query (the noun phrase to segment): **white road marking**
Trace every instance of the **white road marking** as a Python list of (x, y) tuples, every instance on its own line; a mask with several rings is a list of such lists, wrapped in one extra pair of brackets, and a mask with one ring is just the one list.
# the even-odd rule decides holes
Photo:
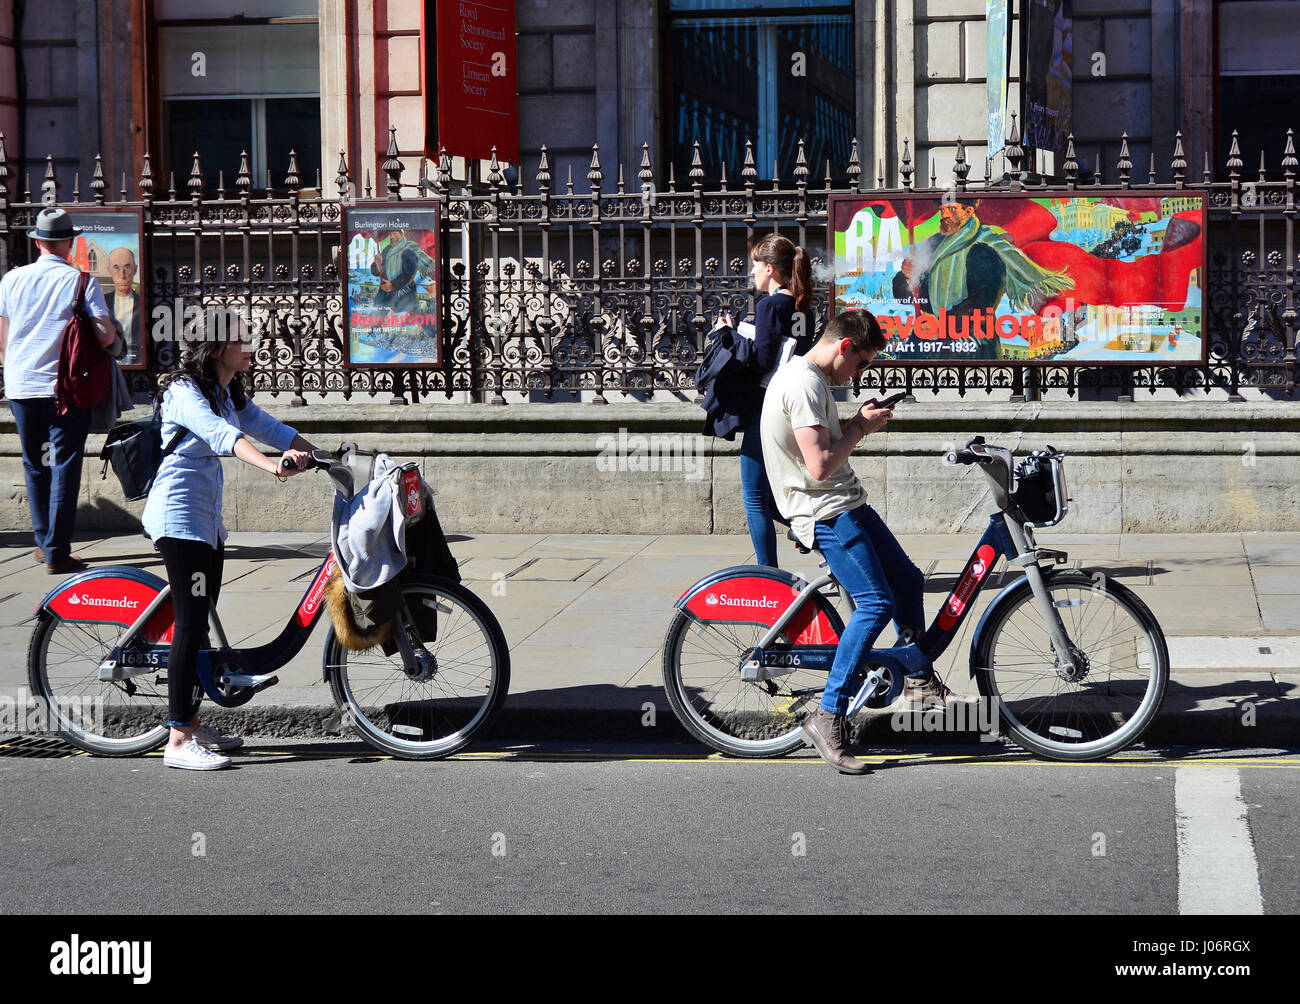
[[(1282, 669), (1293, 670), (1300, 665), (1300, 636), (1276, 636), (1253, 638), (1213, 636), (1172, 636), (1167, 638), (1171, 669), (1176, 672), (1181, 669)], [(1261, 653), (1261, 648), (1270, 650)]]
[(1194, 766), (1178, 766), (1175, 771), (1175, 805), (1177, 832), (1179, 914), (1221, 914), (1238, 915), (1263, 913), (1258, 866), (1240, 786), (1240, 772), (1234, 769), (1210, 769)]

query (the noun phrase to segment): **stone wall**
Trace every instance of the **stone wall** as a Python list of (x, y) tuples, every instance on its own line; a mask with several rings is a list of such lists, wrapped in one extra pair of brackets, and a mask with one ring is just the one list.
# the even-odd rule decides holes
[[(1174, 125), (1180, 120), (1178, 66), (1179, 7), (1170, 0), (1075, 0), (1073, 7), (1073, 128), (1081, 169), (1090, 177), (1100, 156), (1105, 178), (1115, 182), (1121, 134), (1127, 131), (1135, 180), (1146, 181), (1155, 130), (1158, 135), (1155, 163), (1160, 181), (1168, 180)], [(972, 179), (983, 177), (988, 112), (985, 0), (914, 0), (914, 47), (896, 50), (899, 133), (915, 135), (916, 185), (928, 184), (932, 166), (942, 185), (951, 177), (957, 137), (965, 140)], [(1019, 18), (1013, 20), (1009, 107), (1017, 108), (1019, 87)]]
[(17, 39), (17, 72), (22, 100), (18, 141), (7, 144), (10, 163), (9, 191), (22, 193), (30, 176), (33, 198), (39, 200), (48, 155), (52, 155), (61, 199), (69, 199), (75, 174), (79, 172), (83, 194), (87, 193), (100, 137), (98, 94), (99, 71), (95, 46), (85, 42), (96, 38), (96, 0), (50, 0), (25, 4), (21, 21), (12, 28)]
[[(870, 437), (852, 460), (875, 505), (896, 532), (974, 531), (982, 527), (988, 502), (983, 475), (972, 468), (948, 468), (941, 454), (979, 433), (1019, 455), (1049, 444), (1069, 454), (1064, 466), (1073, 503), (1062, 532), (1217, 532), (1300, 529), (1300, 404), (1181, 402), (1142, 404), (1054, 402), (1015, 405), (971, 402), (903, 404), (887, 432)], [(703, 413), (690, 404), (459, 406), (315, 405), (263, 404), (322, 448), (347, 440), (421, 462), (448, 532), (744, 533), (739, 479), (739, 443), (697, 438)], [(226, 462), (226, 523), (230, 530), (328, 530), (332, 488), (326, 478), (314, 472), (282, 484), (232, 459)], [(99, 436), (90, 437), (83, 477), (79, 526), (138, 533), (142, 503), (124, 503), (115, 479), (99, 480)], [(17, 438), (7, 409), (0, 413), (0, 530), (27, 530), (30, 525)]]

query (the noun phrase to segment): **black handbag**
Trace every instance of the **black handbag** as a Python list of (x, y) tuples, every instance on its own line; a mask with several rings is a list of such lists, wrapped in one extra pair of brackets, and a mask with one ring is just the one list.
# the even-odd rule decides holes
[(107, 435), (99, 457), (103, 461), (101, 480), (106, 479), (110, 464), (121, 485), (126, 501), (137, 501), (147, 497), (164, 458), (176, 449), (188, 432), (184, 427), (179, 429), (165, 450), (161, 445), (162, 420), (160, 408), (156, 405), (153, 416), (149, 419), (120, 424), (112, 428)]

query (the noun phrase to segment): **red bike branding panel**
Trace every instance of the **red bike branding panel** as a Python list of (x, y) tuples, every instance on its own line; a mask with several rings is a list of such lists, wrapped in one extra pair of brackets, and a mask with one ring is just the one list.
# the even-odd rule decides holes
[[(154, 586), (134, 579), (112, 576), (104, 576), (86, 580), (67, 586), (46, 604), (47, 609), (64, 621), (114, 623), (127, 627), (133, 624), (158, 594), (158, 590)], [(174, 618), (171, 604), (168, 600), (153, 616), (144, 629), (144, 639), (150, 643), (171, 642)]]
[(296, 620), (302, 626), (306, 627), (312, 624), (321, 606), (323, 596), (328, 579), (337, 564), (332, 550), (326, 561), (319, 572), (296, 612)]
[[(800, 590), (786, 582), (758, 576), (742, 576), (723, 580), (700, 589), (686, 601), (685, 609), (698, 620), (705, 622), (738, 622), (772, 626), (793, 603)], [(839, 637), (825, 614), (811, 603), (806, 603), (783, 630), (783, 634), (794, 644), (835, 644)]]
[(965, 570), (962, 577), (948, 598), (939, 616), (938, 624), (941, 629), (948, 630), (955, 626), (963, 615), (971, 598), (980, 584), (991, 570), (996, 559), (996, 552), (992, 546), (985, 544), (978, 549), (975, 556)]

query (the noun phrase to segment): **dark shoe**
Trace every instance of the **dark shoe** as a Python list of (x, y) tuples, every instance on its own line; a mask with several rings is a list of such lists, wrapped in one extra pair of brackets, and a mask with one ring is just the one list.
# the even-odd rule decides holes
[(39, 546), (34, 549), (33, 555), (36, 562), (41, 563), (45, 563), (46, 561), (45, 552)]
[(73, 556), (70, 556), (57, 562), (47, 562), (46, 566), (48, 574), (69, 574), (84, 571), (89, 567), (87, 563)]
[(919, 678), (905, 677), (902, 698), (904, 702), (914, 705), (916, 710), (926, 711), (934, 709), (940, 709), (959, 704), (973, 704), (979, 701), (978, 696), (955, 694), (932, 670), (927, 676)]
[(846, 716), (835, 715), (819, 707), (803, 723), (802, 730), (808, 742), (815, 747), (822, 758), (842, 773), (858, 775), (868, 773), (867, 765), (851, 756), (844, 740), (847, 722)]

